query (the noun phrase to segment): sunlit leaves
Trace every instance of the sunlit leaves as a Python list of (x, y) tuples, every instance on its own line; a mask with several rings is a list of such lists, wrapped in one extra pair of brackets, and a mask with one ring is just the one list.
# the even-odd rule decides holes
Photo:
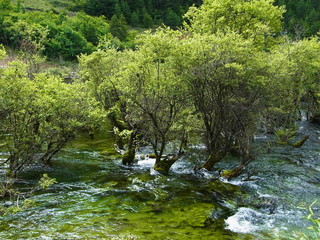
[(185, 16), (187, 21), (185, 24), (189, 30), (196, 32), (203, 33), (231, 32), (236, 32), (243, 35), (243, 37), (254, 39), (254, 42), (260, 45), (270, 40), (268, 38), (281, 30), (281, 21), (284, 10), (282, 7), (277, 7), (273, 6), (273, 0), (252, 0), (248, 1), (244, 0), (206, 0), (201, 7), (197, 8), (195, 7), (191, 7)]
[(27, 78), (23, 64), (19, 62), (11, 62), (9, 67), (5, 68), (0, 77), (0, 100), (1, 98), (0, 112), (2, 117), (1, 122), (2, 129), (8, 133), (5, 140), (7, 149), (10, 153), (9, 162), (11, 171), (14, 173), (27, 165), (40, 159), (45, 161), (50, 159), (70, 141), (81, 128), (88, 126), (93, 126), (98, 125), (101, 121), (101, 113), (97, 107), (97, 103), (94, 101), (86, 90), (86, 84), (75, 83), (71, 84), (64, 83), (61, 79), (43, 74), (35, 75), (32, 80)]

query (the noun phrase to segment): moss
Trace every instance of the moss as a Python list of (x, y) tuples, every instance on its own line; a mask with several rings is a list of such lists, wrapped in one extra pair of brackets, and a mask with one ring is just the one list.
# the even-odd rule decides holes
[(158, 162), (154, 167), (154, 169), (160, 173), (165, 174), (167, 174), (169, 171), (173, 163), (170, 162), (165, 160), (162, 160)]
[(241, 174), (243, 169), (244, 169), (245, 166), (243, 165), (241, 165), (233, 169), (228, 170), (224, 170), (221, 174), (221, 177), (227, 178), (229, 180), (233, 178), (237, 177)]
[(212, 155), (214, 154), (209, 155), (205, 163), (201, 166), (199, 167), (201, 168), (208, 169), (206, 170), (211, 171), (216, 163), (220, 162), (224, 157), (225, 155), (225, 153), (221, 152), (216, 154)]
[(302, 139), (290, 145), (296, 148), (298, 148), (302, 147), (303, 144), (308, 140), (309, 136), (304, 136)]
[(166, 156), (164, 159), (162, 159), (155, 164), (154, 169), (157, 171), (162, 174), (167, 174), (169, 171), (171, 167), (180, 157), (181, 156), (174, 156), (170, 158)]
[(116, 107), (111, 108), (108, 112), (107, 116), (110, 121), (111, 121), (112, 125), (118, 128), (120, 132), (126, 129), (127, 129), (128, 131), (129, 127), (122, 119), (122, 115), (118, 107), (114, 106)]
[(240, 187), (236, 185), (234, 185), (227, 183), (222, 182), (216, 179), (209, 182), (208, 189), (209, 191), (213, 191), (217, 193), (219, 193), (219, 195), (225, 196), (229, 198), (242, 195), (243, 193)]

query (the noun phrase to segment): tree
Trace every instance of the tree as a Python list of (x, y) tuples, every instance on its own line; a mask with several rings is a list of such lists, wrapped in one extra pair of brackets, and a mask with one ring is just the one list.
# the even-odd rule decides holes
[(9, 66), (3, 70), (0, 79), (0, 95), (1, 103), (0, 107), (1, 121), (0, 120), (1, 127), (7, 134), (5, 138), (3, 144), (7, 149), (10, 155), (7, 161), (10, 167), (10, 173), (14, 176), (18, 172), (31, 164), (35, 164), (39, 161), (49, 162), (68, 142), (74, 138), (76, 133), (85, 126), (98, 124), (100, 120), (100, 113), (96, 106), (95, 101), (90, 97), (85, 88), (85, 84), (66, 84), (61, 79), (43, 74), (37, 75), (31, 80), (26, 76), (25, 67), (21, 62), (11, 62)]
[(89, 42), (96, 46), (99, 44), (100, 38), (108, 34), (109, 32), (109, 25), (104, 17), (94, 17), (84, 14), (86, 13), (79, 12), (75, 17), (71, 18), (65, 20), (65, 25), (68, 25), (73, 27), (71, 28), (78, 32)]
[(205, 35), (194, 35), (192, 39), (186, 39), (190, 44), (188, 48), (190, 52), (190, 67), (188, 70), (188, 78), (189, 90), (196, 108), (201, 115), (204, 127), (204, 136), (208, 154), (208, 159), (202, 167), (211, 170), (217, 162), (221, 160), (229, 153), (235, 150), (239, 153), (242, 158), (242, 165), (246, 164), (253, 159), (251, 144), (255, 128), (255, 121), (261, 110), (264, 97), (264, 89), (263, 62), (252, 41), (243, 39), (242, 36), (236, 33), (227, 33), (229, 34)]
[(86, 3), (85, 8), (85, 12), (90, 15), (97, 16), (105, 15), (109, 20), (115, 13), (115, 6), (118, 1), (116, 0), (87, 0)]
[(271, 99), (266, 115), (267, 115), (269, 124), (272, 130), (281, 127), (288, 129), (292, 128), (295, 124), (295, 121), (301, 117), (299, 113), (301, 109), (306, 110), (308, 119), (309, 118), (319, 119), (319, 103), (318, 99), (319, 87), (319, 79), (320, 59), (317, 53), (320, 49), (320, 45), (317, 38), (312, 38), (295, 41), (288, 41), (276, 47), (272, 51), (272, 57), (267, 61), (269, 65), (268, 68), (269, 76), (273, 79), (274, 85), (273, 83), (274, 88), (270, 89)]
[(166, 15), (164, 23), (169, 26), (172, 27), (176, 27), (181, 26), (182, 21), (181, 17), (176, 14), (172, 9), (168, 9), (166, 13)]
[(8, 43), (8, 40), (4, 30), (3, 22), (4, 22), (6, 16), (10, 15), (10, 14), (14, 8), (14, 7), (10, 0), (0, 0), (0, 42), (3, 43)]
[(139, 16), (135, 10), (131, 15), (130, 22), (130, 24), (134, 27), (140, 26), (139, 25)]
[(59, 58), (60, 57), (64, 58), (68, 60), (72, 60), (76, 59), (76, 56), (82, 53), (90, 53), (94, 51), (94, 46), (85, 39), (81, 34), (65, 24), (57, 27), (58, 33), (51, 39), (46, 43), (46, 51), (45, 51), (48, 56), (53, 57)]
[(154, 24), (154, 23), (152, 18), (149, 14), (145, 13), (143, 17), (143, 27), (148, 28), (152, 28)]
[[(102, 105), (113, 127), (114, 132), (116, 136), (116, 144), (120, 149), (124, 149), (125, 142), (128, 141), (128, 145), (126, 153), (123, 156), (123, 164), (131, 164), (133, 161), (135, 156), (136, 140), (135, 142), (136, 131), (133, 119), (128, 118), (127, 107), (127, 103), (126, 99), (122, 99), (123, 91), (123, 82), (121, 76), (122, 69), (127, 67), (128, 63), (127, 64), (128, 57), (126, 56), (126, 52), (120, 52), (113, 48), (108, 48), (103, 50), (99, 50), (89, 55), (82, 55), (79, 59), (79, 63), (80, 63), (82, 80), (88, 84), (88, 88), (97, 101)], [(123, 139), (124, 135), (128, 139)]]
[(128, 29), (126, 21), (122, 13), (120, 16), (114, 15), (112, 17), (110, 21), (110, 31), (113, 36), (118, 38), (121, 41), (127, 40), (126, 39), (128, 35)]
[(30, 24), (21, 20), (16, 21), (18, 22), (7, 22), (8, 26), (6, 30), (11, 41), (14, 47), (18, 48), (20, 51), (21, 57), (24, 62), (28, 67), (27, 71), (30, 78), (34, 74), (39, 72), (39, 64), (44, 61), (42, 54), (45, 48), (45, 44), (46, 38), (48, 34), (48, 29), (44, 27), (39, 24), (35, 23)]
[(281, 23), (283, 8), (279, 8), (272, 5), (273, 1), (269, 0), (246, 1), (242, 0), (233, 1), (207, 0), (200, 8), (191, 7), (185, 16), (186, 17), (185, 28), (191, 35), (189, 50), (194, 51), (189, 58), (191, 60), (188, 79), (189, 87), (196, 108), (201, 115), (205, 130), (204, 135), (208, 153), (208, 160), (201, 166), (209, 170), (227, 154), (235, 150), (240, 154), (242, 160), (237, 172), (253, 159), (251, 143), (255, 129), (255, 120), (263, 111), (262, 103), (266, 97), (265, 91), (266, 73), (263, 57), (266, 53), (262, 50), (274, 46), (274, 35), (281, 30)]
[[(186, 128), (182, 127), (179, 128), (179, 123), (187, 117), (189, 108), (185, 82), (182, 77), (184, 66), (182, 46), (179, 39), (180, 33), (165, 29), (159, 29), (153, 34), (150, 32), (143, 36), (143, 42), (138, 51), (132, 51), (127, 53), (130, 57), (130, 62), (124, 72), (124, 78), (129, 80), (123, 83), (126, 84), (124, 97), (128, 100), (128, 105), (129, 118), (134, 119), (139, 130), (140, 137), (148, 144), (152, 146), (156, 158), (155, 169), (160, 172), (167, 173), (174, 162), (175, 162), (182, 156), (183, 148), (186, 138)], [(178, 147), (171, 149), (167, 149), (168, 142), (177, 140), (179, 142)]]
[(277, 7), (272, 4), (273, 0), (224, 0), (205, 0), (203, 4), (199, 8), (192, 6), (185, 15), (186, 21), (185, 26), (191, 31), (205, 34), (222, 32), (223, 33), (235, 31), (240, 34), (245, 38), (252, 38), (256, 44), (261, 45), (264, 47), (268, 47), (269, 42), (273, 37), (274, 35), (282, 30), (281, 18), (284, 11), (284, 7)]

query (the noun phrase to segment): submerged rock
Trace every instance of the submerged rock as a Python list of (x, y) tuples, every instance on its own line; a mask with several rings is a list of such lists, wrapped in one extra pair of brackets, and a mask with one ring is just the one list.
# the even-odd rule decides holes
[(305, 136), (300, 140), (292, 144), (291, 145), (296, 148), (298, 148), (302, 147), (303, 144), (308, 140), (309, 136), (310, 135), (307, 135)]
[(6, 201), (4, 204), (5, 207), (9, 207), (13, 205), (14, 203), (10, 201)]
[(269, 197), (260, 197), (258, 200), (258, 204), (257, 202), (254, 206), (261, 211), (265, 213), (272, 214), (274, 213), (277, 207), (277, 200), (273, 198)]
[(210, 181), (208, 186), (208, 190), (213, 192), (224, 198), (230, 198), (242, 195), (243, 193), (240, 186), (234, 185), (227, 183), (219, 181), (221, 180), (215, 179), (211, 181)]

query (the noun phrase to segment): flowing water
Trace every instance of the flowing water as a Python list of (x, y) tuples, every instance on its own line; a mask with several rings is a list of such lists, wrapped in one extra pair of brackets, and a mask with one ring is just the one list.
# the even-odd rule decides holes
[[(202, 147), (196, 146), (191, 149), (188, 155), (174, 164), (168, 176), (158, 174), (152, 170), (154, 160), (143, 156), (151, 151), (146, 148), (141, 151), (136, 164), (128, 167), (121, 165), (121, 161), (112, 150), (112, 139), (98, 137), (93, 140), (83, 137), (74, 142), (53, 161), (51, 166), (42, 166), (30, 169), (19, 176), (17, 187), (21, 191), (26, 191), (36, 184), (44, 172), (59, 181), (48, 189), (37, 192), (30, 198), (36, 202), (35, 206), (24, 211), (0, 217), (0, 239), (207, 239), (275, 239), (279, 234), (285, 238), (292, 236), (293, 232), (305, 232), (309, 222), (303, 218), (308, 213), (297, 206), (310, 204), (315, 200), (320, 200), (320, 128), (303, 122), (299, 130), (300, 134), (310, 134), (310, 138), (301, 149), (297, 149), (287, 146), (273, 146), (270, 150), (270, 141), (275, 140), (268, 136), (262, 135), (256, 136), (256, 144), (260, 150), (256, 161), (249, 166), (247, 173), (229, 182), (220, 178), (217, 171), (210, 172), (194, 170), (199, 161), (204, 158)], [(236, 158), (229, 157), (219, 164), (217, 168), (230, 168), (236, 166), (237, 162)], [(0, 157), (2, 161), (7, 157), (7, 153), (1, 152)], [(243, 181), (249, 175), (249, 181)], [(8, 198), (0, 203), (4, 205)]]

